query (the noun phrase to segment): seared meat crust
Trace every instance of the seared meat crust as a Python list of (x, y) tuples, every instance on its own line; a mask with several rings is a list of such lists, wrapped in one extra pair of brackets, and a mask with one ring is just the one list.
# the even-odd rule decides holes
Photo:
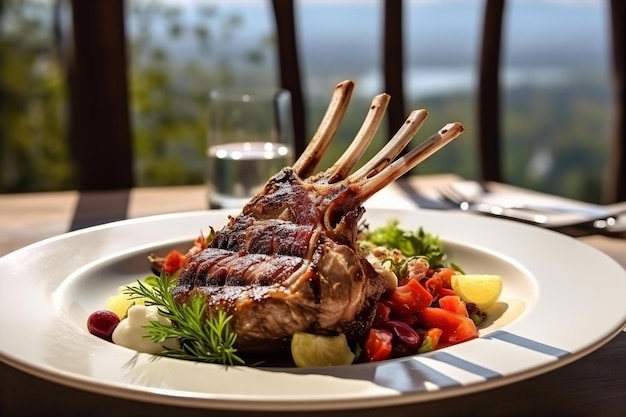
[[(234, 317), (230, 323), (237, 334), (240, 347), (253, 346), (260, 341), (285, 339), (300, 331), (327, 334), (345, 333), (352, 340), (358, 340), (371, 323), (376, 301), (385, 290), (384, 281), (364, 258), (356, 244), (356, 232), (363, 210), (358, 206), (342, 216), (329, 216), (317, 200), (318, 191), (302, 180), (288, 167), (268, 182), (265, 192), (252, 201), (216, 235), (210, 246), (191, 259), (183, 270), (173, 294), (178, 302), (185, 303), (193, 293), (199, 292), (206, 298), (211, 312), (221, 308)], [(326, 194), (322, 199), (331, 203), (345, 201), (347, 196), (331, 198)], [(350, 187), (339, 187), (339, 194), (352, 194)], [(292, 198), (283, 198), (287, 190), (292, 190)], [(329, 218), (339, 222), (326, 228)], [(293, 194), (299, 197), (300, 204), (294, 204)], [(271, 198), (276, 191), (280, 198)], [(274, 204), (263, 204), (271, 200)]]

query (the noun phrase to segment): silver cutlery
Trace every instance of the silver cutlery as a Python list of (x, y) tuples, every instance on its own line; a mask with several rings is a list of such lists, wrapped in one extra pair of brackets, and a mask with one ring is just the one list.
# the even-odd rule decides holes
[(474, 212), (503, 217), (534, 224), (549, 228), (560, 230), (569, 230), (571, 234), (575, 234), (573, 228), (582, 228), (604, 233), (622, 232), (626, 231), (625, 227), (618, 227), (619, 216), (626, 214), (626, 202), (617, 203), (600, 207), (588, 206), (575, 206), (571, 204), (535, 203), (522, 202), (524, 196), (509, 202), (490, 202), (484, 197), (489, 197), (492, 193), (486, 185), (478, 183), (478, 192), (470, 196), (463, 193), (450, 184), (440, 187), (437, 191), (441, 199), (456, 206), (460, 210)]
[(588, 206), (577, 206), (570, 204), (565, 205), (540, 203), (527, 203), (521, 202), (522, 196), (517, 200), (505, 203), (495, 203), (481, 200), (481, 197), (485, 197), (492, 193), (485, 185), (480, 185), (482, 192), (471, 197), (456, 189), (453, 185), (449, 184), (441, 187), (437, 190), (440, 196), (446, 201), (456, 205), (463, 210), (468, 210), (469, 206), (473, 204), (482, 204), (497, 207), (496, 212), (501, 209), (508, 209), (523, 210), (541, 213), (558, 214), (568, 214), (601, 218), (604, 217), (615, 217), (626, 213), (626, 202), (617, 203), (600, 207)]

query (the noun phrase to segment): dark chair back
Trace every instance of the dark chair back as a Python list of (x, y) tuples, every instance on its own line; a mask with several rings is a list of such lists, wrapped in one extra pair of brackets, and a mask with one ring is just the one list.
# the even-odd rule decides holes
[(133, 184), (133, 155), (128, 78), (126, 36), (124, 24), (124, 0), (104, 0), (88, 1), (72, 0), (72, 9), (73, 45), (65, 52), (66, 74), (69, 91), (69, 138), (72, 158), (76, 168), (77, 187), (81, 190), (103, 190), (131, 188)]

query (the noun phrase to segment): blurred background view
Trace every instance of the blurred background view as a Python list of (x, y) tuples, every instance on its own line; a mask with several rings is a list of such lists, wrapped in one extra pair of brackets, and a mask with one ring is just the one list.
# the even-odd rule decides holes
[[(609, 13), (607, 1), (510, 0), (505, 10), (503, 53), (502, 135), (505, 141), (503, 166), (506, 182), (541, 191), (599, 203), (608, 158), (613, 99), (610, 86)], [(207, 91), (213, 86), (278, 85), (274, 19), (269, 0), (126, 0), (126, 21), (136, 186), (157, 186), (204, 183), (205, 167)], [(65, 48), (63, 35), (71, 24), (69, 3), (61, 0), (0, 0), (0, 193), (12, 193), (75, 189), (76, 179), (70, 161), (67, 126), (67, 92), (61, 51)], [(462, 137), (415, 169), (414, 174), (454, 173), (469, 179), (478, 175), (475, 141), (475, 95), (483, 5), (483, 1), (405, 1), (405, 77), (407, 109), (428, 108), (430, 117), (418, 136), (424, 138), (447, 122), (460, 120), (467, 129)], [(299, 46), (309, 137), (313, 134), (326, 109), (334, 85), (345, 78), (357, 81), (353, 100), (340, 131), (324, 163), (335, 160), (358, 130), (373, 96), (383, 91), (380, 34), (383, 25), (380, 0), (300, 0), (295, 3)], [(378, 144), (388, 138), (378, 135)]]

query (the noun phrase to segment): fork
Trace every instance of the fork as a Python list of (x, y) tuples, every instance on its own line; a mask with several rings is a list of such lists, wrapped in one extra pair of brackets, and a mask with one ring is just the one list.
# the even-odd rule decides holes
[(437, 190), (442, 199), (456, 206), (463, 211), (469, 211), (473, 208), (479, 208), (475, 205), (480, 205), (483, 209), (494, 208), (493, 212), (506, 209), (530, 211), (544, 213), (572, 213), (566, 209), (561, 207), (542, 205), (516, 204), (498, 204), (481, 201), (479, 197), (487, 195), (491, 192), (485, 184), (480, 183), (481, 193), (473, 198), (471, 198), (455, 189), (451, 184), (447, 184), (441, 187)]
[(626, 213), (626, 202), (618, 203), (601, 207), (578, 207), (562, 205), (517, 203), (511, 204), (498, 204), (482, 201), (479, 197), (487, 195), (491, 192), (488, 188), (486, 184), (479, 183), (481, 188), (481, 193), (475, 198), (470, 198), (457, 190), (450, 184), (446, 184), (438, 189), (439, 195), (446, 201), (452, 204), (458, 205), (461, 210), (468, 210), (472, 204), (480, 204), (489, 205), (506, 209), (524, 210), (536, 212), (585, 215), (595, 217), (615, 217)]
[(553, 205), (519, 203), (506, 205), (480, 201), (479, 197), (491, 193), (485, 183), (479, 183), (482, 192), (474, 198), (469, 198), (449, 184), (440, 187), (437, 191), (443, 200), (455, 205), (462, 211), (473, 211), (498, 216), (506, 217), (527, 222), (546, 226), (549, 214), (562, 214), (579, 215), (578, 219), (566, 224), (560, 225), (556, 228), (569, 227), (583, 227), (601, 231), (608, 231), (616, 224), (618, 215), (626, 214), (626, 204), (618, 203), (600, 208), (572, 207)]

